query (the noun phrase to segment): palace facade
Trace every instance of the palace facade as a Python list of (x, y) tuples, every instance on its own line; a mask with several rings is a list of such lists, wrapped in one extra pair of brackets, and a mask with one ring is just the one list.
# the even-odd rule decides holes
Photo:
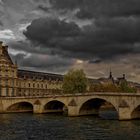
[(47, 73), (38, 72), (32, 71), (22, 70), (18, 69), (18, 67), (16, 63), (14, 64), (10, 57), (8, 53), (8, 46), (3, 45), (3, 42), (0, 42), (0, 96), (23, 96), (34, 96), (38, 95), (39, 96), (43, 96), (47, 94), (54, 93), (60, 93), (61, 91), (62, 84), (63, 80), (63, 76), (62, 75)]

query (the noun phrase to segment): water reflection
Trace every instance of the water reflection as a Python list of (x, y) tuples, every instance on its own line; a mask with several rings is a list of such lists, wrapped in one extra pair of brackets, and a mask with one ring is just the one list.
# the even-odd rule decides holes
[(118, 112), (117, 111), (113, 109), (111, 110), (112, 109), (108, 110), (101, 109), (99, 112), (99, 117), (103, 119), (112, 120), (117, 120), (118, 118)]

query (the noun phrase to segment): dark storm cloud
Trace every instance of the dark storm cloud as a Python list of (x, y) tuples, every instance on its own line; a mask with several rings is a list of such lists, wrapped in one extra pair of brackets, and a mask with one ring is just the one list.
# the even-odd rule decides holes
[[(80, 33), (80, 29), (79, 29), (78, 25), (77, 25), (73, 22), (68, 23), (62, 20), (61, 22), (59, 19), (43, 18), (41, 18), (33, 21), (32, 20), (32, 25), (27, 27), (27, 31), (24, 32), (24, 34), (26, 37), (31, 39), (32, 40), (42, 41), (47, 43), (51, 40), (49, 39), (55, 38), (53, 39), (58, 38), (58, 39), (62, 37), (62, 38), (64, 37), (68, 38), (66, 37), (72, 37), (76, 36)], [(36, 30), (33, 30), (34, 29)]]
[(11, 54), (11, 56), (13, 60), (13, 61), (17, 60), (17, 62), (20, 66), (21, 67), (28, 67), (36, 69), (45, 70), (52, 70), (50, 71), (58, 72), (60, 68), (63, 72), (64, 71), (75, 62), (73, 60), (67, 59), (61, 58), (63, 57), (48, 55), (43, 55), (31, 54), (31, 55), (27, 57), (26, 54), (18, 53), (20, 54), (14, 55)]
[(120, 18), (109, 18), (103, 19), (105, 18), (95, 20), (95, 22), (91, 25), (86, 26), (81, 28), (74, 23), (67, 23), (66, 21), (62, 21), (57, 19), (43, 18), (39, 18), (41, 19), (34, 20), (27, 28), (26, 32), (24, 32), (24, 34), (30, 41), (39, 43), (40, 44), (45, 47), (56, 51), (56, 53), (72, 57), (77, 57), (77, 58), (81, 57), (83, 59), (91, 59), (92, 57), (103, 58), (109, 59), (119, 55), (130, 53), (139, 53), (140, 51), (140, 46), (135, 44), (140, 42), (140, 19), (138, 18), (132, 19), (134, 18), (124, 18), (126, 19)]
[(50, 0), (51, 5), (52, 4), (54, 8), (59, 9), (73, 9), (79, 7), (77, 6), (81, 4), (80, 3), (84, 0), (58, 0), (60, 1), (56, 0)]
[[(16, 50), (20, 52), (23, 51), (27, 53), (27, 52), (30, 53), (42, 54), (46, 54), (46, 51), (43, 50), (45, 49), (40, 49), (39, 46), (34, 45), (36, 44), (31, 44), (29, 41), (25, 40), (21, 41), (10, 41), (6, 44), (8, 44), (8, 47), (9, 45), (11, 49), (12, 48), (14, 50)], [(47, 54), (49, 54), (49, 51), (47, 50), (48, 53)]]
[(40, 50), (40, 46), (39, 45), (35, 43), (31, 44), (30, 42), (26, 41), (9, 41), (8, 44), (9, 48), (14, 50), (19, 51), (19, 53), (15, 55), (16, 54), (10, 54), (14, 63), (16, 60), (18, 64), (21, 68), (26, 68), (26, 67), (32, 70), (48, 71), (58, 72), (63, 72), (67, 69), (72, 65), (73, 65), (74, 61), (73, 59), (69, 59), (62, 57), (58, 55), (54, 55), (52, 51), (50, 49), (42, 48)]
[[(31, 26), (29, 26), (27, 27), (27, 31), (24, 32), (24, 34), (28, 39), (32, 41), (32, 43), (45, 46), (47, 48), (51, 49), (51, 53), (56, 54), (61, 54), (65, 51), (67, 51), (67, 48), (64, 48), (68, 45), (71, 45), (71, 43), (75, 43), (73, 41), (73, 39), (81, 35), (81, 29), (73, 22), (68, 23), (64, 21), (60, 21), (59, 19), (43, 18), (39, 18), (41, 19), (35, 20), (33, 21)], [(59, 51), (64, 50), (61, 52)], [(69, 44), (67, 44), (68, 42)]]
[(37, 9), (41, 10), (45, 12), (49, 12), (49, 9), (51, 9), (47, 7), (42, 5), (38, 5)]
[[(3, 13), (3, 11), (0, 9), (0, 18), (3, 16), (4, 13)], [(0, 7), (1, 8), (1, 7)]]
[(0, 22), (0, 26), (3, 26), (3, 24), (1, 20)]
[(90, 18), (102, 16), (112, 17), (117, 16), (121, 16), (140, 15), (140, 7), (139, 9), (140, 1), (138, 0), (50, 0), (50, 1), (54, 8), (59, 9), (73, 9), (78, 8), (79, 10), (78, 14), (77, 12), (77, 17), (80, 18), (84, 19), (85, 18)]
[(49, 58), (43, 59), (35, 55), (32, 55), (31, 57), (24, 59), (23, 63), (21, 64), (24, 66), (29, 67), (40, 68), (44, 68), (42, 69), (46, 68), (47, 70), (55, 68), (55, 69), (59, 67), (64, 67), (62, 68), (69, 67), (72, 63), (72, 61), (63, 59), (63, 58), (52, 56), (47, 57)]

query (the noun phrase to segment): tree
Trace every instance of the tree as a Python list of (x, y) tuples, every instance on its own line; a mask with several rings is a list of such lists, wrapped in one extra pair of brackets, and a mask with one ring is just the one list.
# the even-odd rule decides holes
[(62, 88), (63, 88), (64, 93), (81, 93), (86, 92), (87, 88), (87, 79), (85, 74), (83, 70), (70, 70), (64, 77), (63, 84)]

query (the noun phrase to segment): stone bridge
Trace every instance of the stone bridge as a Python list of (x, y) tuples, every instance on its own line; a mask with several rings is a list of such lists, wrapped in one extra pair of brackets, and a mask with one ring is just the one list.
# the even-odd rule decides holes
[(115, 109), (118, 115), (118, 119), (121, 120), (137, 119), (140, 118), (140, 93), (86, 93), (82, 94), (74, 94), (53, 95), (49, 95), (42, 97), (38, 96), (30, 97), (0, 97), (0, 113), (4, 113), (23, 112), (44, 113), (57, 112), (63, 112), (68, 114), (68, 116), (76, 116), (87, 115), (98, 114), (99, 111), (102, 105), (107, 106), (106, 109), (107, 109), (111, 106)]

